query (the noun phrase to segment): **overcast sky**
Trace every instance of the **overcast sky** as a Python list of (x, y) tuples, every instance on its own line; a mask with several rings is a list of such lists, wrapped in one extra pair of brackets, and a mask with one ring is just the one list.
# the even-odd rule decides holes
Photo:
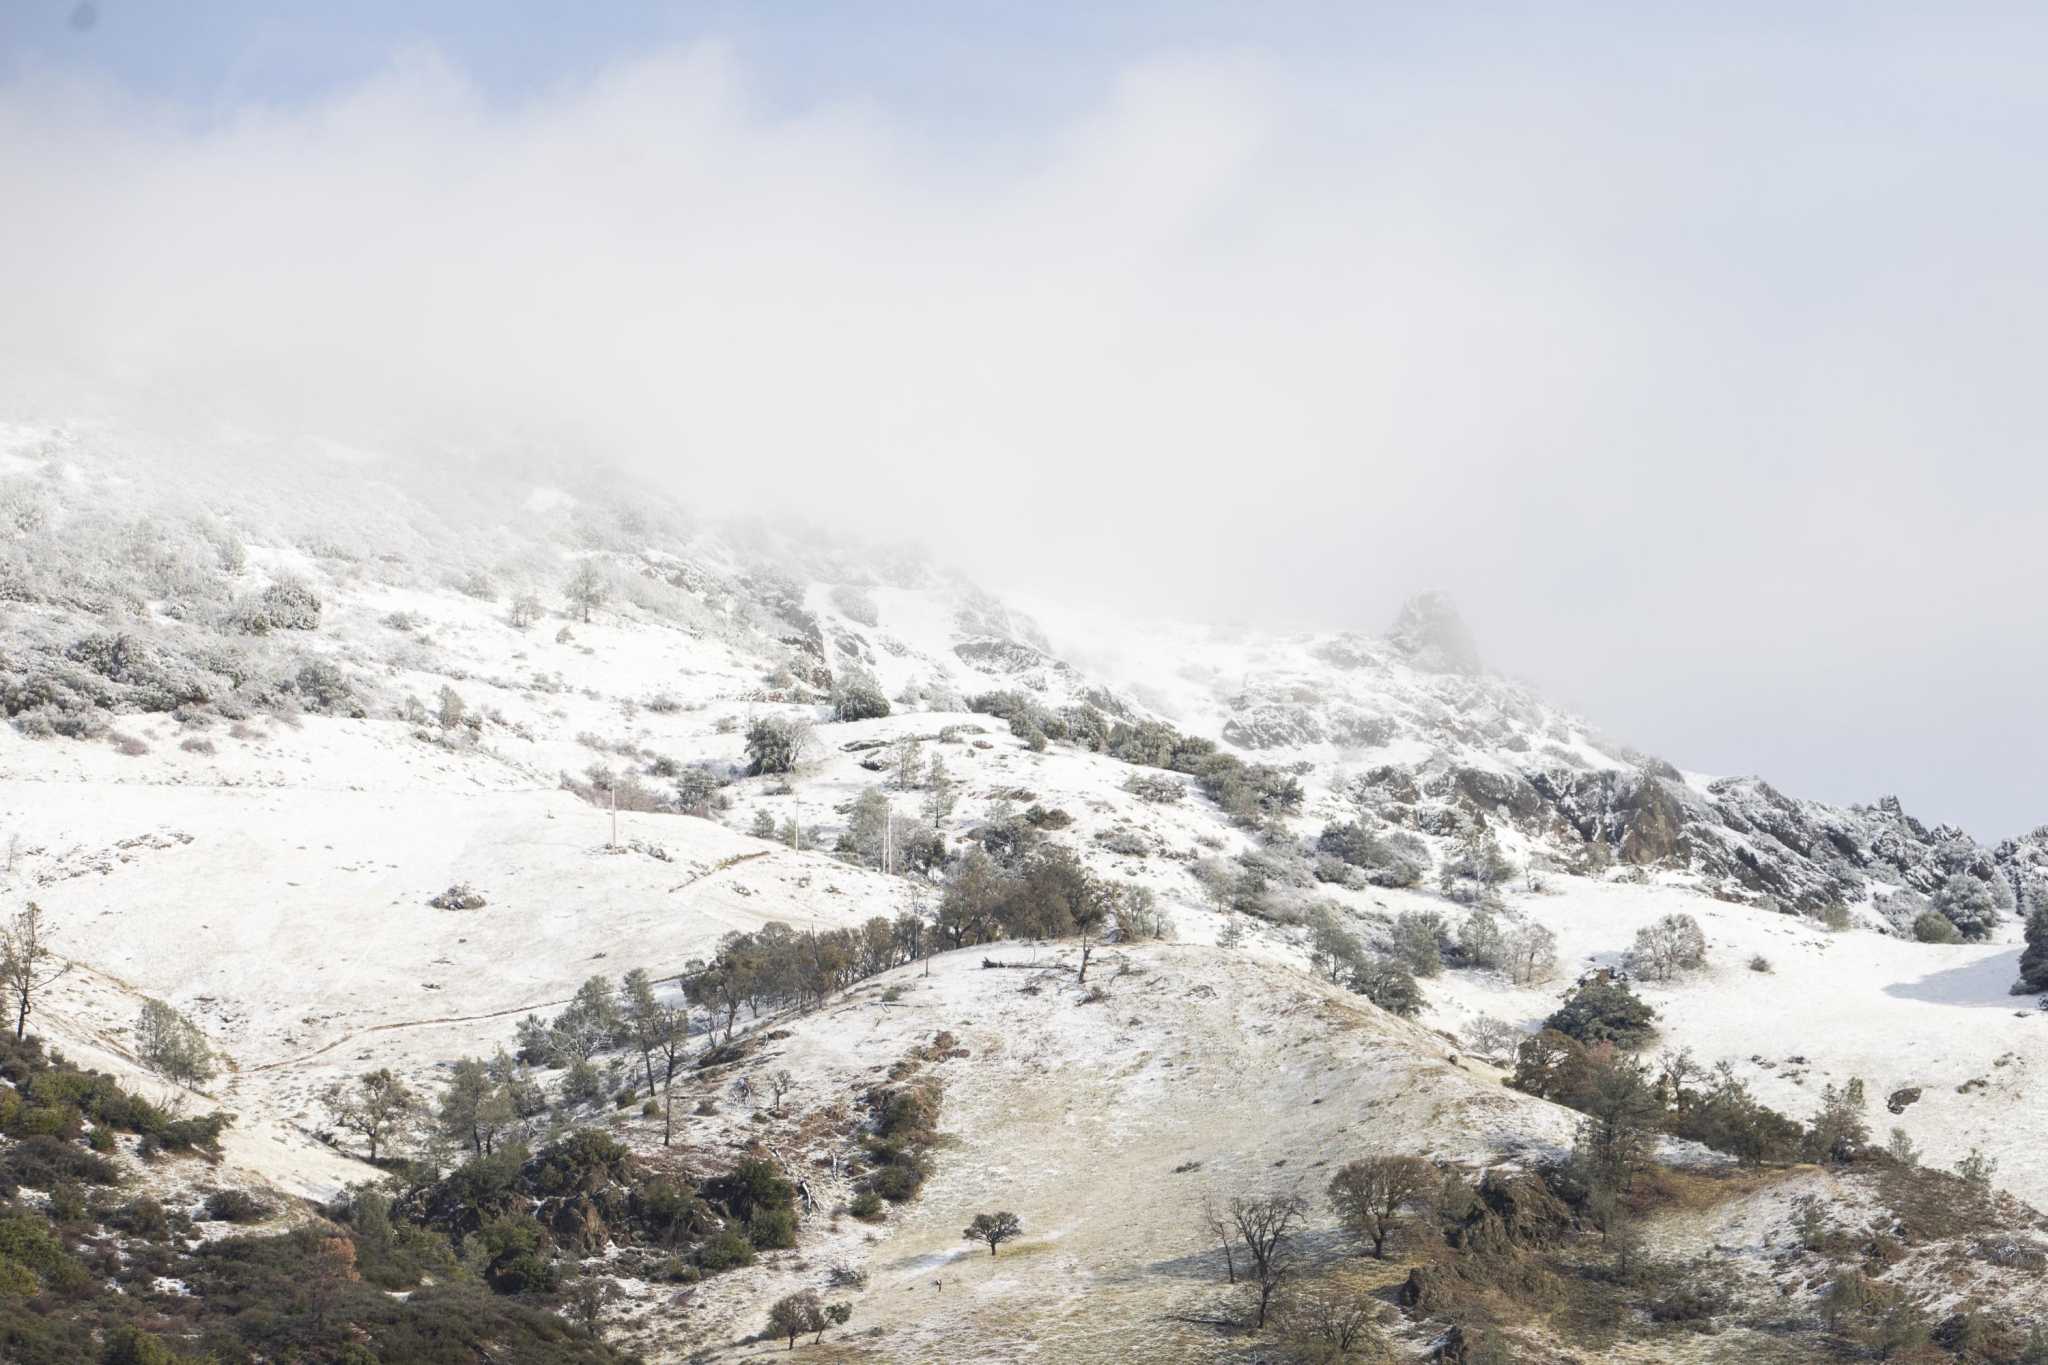
[(1762, 773), (1789, 791), (1849, 801), (1897, 791), (1921, 814), (1995, 837), (2048, 821), (2048, 461), (2043, 461), (2048, 21), (2019, 9), (1785, 7), (1529, 6), (926, 6), (187, 3), (10, 1), (0, 24), (0, 349), (216, 399), (252, 421), (370, 442), (550, 439), (638, 463), (710, 506), (778, 506), (875, 532), (920, 535), (989, 582), (1193, 617), (1379, 629), (1410, 590), (1444, 585), (1465, 604), (1490, 663), (1528, 677), (1614, 734), (1698, 770)]

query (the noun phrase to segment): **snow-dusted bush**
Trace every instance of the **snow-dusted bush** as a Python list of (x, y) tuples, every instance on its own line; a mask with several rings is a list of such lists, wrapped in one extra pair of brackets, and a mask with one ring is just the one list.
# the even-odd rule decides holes
[(339, 666), (322, 659), (307, 659), (300, 663), (293, 677), (293, 686), (303, 706), (315, 711), (360, 718), (365, 713), (350, 679)]
[(468, 883), (456, 883), (430, 899), (428, 904), (434, 908), (446, 910), (470, 910), (484, 908), (487, 903), (486, 897)]
[(1117, 888), (1110, 900), (1110, 911), (1118, 942), (1126, 943), (1169, 940), (1172, 936), (1171, 922), (1158, 905), (1156, 898), (1150, 889), (1132, 884)]
[(1188, 785), (1182, 779), (1155, 771), (1134, 772), (1124, 785), (1124, 790), (1146, 801), (1162, 804), (1173, 804), (1181, 802), (1185, 797)]
[(1937, 911), (1931, 909), (1921, 913), (1912, 924), (1913, 937), (1919, 942), (1936, 944), (1955, 944), (1964, 941), (1964, 936), (1952, 920)]
[(874, 676), (850, 667), (841, 671), (833, 685), (832, 700), (834, 719), (844, 722), (886, 717), (890, 714), (890, 702)]
[(727, 784), (728, 778), (704, 765), (691, 765), (683, 768), (676, 774), (677, 808), (686, 814), (707, 815), (715, 809), (720, 809), (729, 803), (722, 790)]
[(1124, 856), (1144, 857), (1149, 855), (1151, 848), (1149, 841), (1135, 831), (1119, 828), (1099, 832), (1095, 837), (1097, 843), (1107, 851)]
[(240, 600), (229, 612), (229, 625), (245, 633), (261, 635), (278, 630), (316, 630), (320, 624), (323, 604), (316, 590), (302, 579), (284, 574), (258, 594)]
[(1370, 959), (1352, 973), (1349, 985), (1380, 1008), (1402, 1017), (1411, 1017), (1420, 1012), (1423, 1001), (1421, 992), (1414, 975), (1406, 963), (1396, 957), (1385, 956)]
[(1987, 938), (2004, 910), (2011, 909), (2012, 897), (2002, 878), (1995, 877), (1988, 881), (1965, 873), (1957, 873), (1948, 877), (1932, 898), (1933, 908), (1951, 922), (1965, 940), (1975, 941)]
[(1317, 839), (1317, 850), (1364, 871), (1371, 884), (1389, 887), (1413, 886), (1419, 882), (1427, 869), (1429, 857), (1426, 845), (1414, 836), (1401, 831), (1391, 831), (1383, 836), (1359, 823), (1341, 822), (1328, 825)]
[(1893, 931), (1902, 936), (1913, 936), (1915, 922), (1933, 907), (1927, 898), (1911, 888), (1901, 888), (1888, 893), (1879, 893), (1873, 896), (1871, 905), (1874, 912), (1886, 921)]
[(813, 738), (809, 720), (793, 717), (768, 716), (756, 719), (749, 727), (744, 742), (749, 761), (748, 772), (753, 775), (789, 773), (795, 771)]
[(495, 582), (489, 574), (480, 569), (473, 569), (466, 573), (457, 584), (458, 591), (469, 597), (486, 602), (495, 602), (499, 591)]

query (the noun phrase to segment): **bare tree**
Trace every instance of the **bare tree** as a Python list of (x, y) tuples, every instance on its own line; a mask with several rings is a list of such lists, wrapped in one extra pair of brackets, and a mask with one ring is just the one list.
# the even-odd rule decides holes
[(1250, 1281), (1257, 1290), (1256, 1326), (1264, 1328), (1276, 1292), (1297, 1267), (1298, 1255), (1296, 1236), (1307, 1217), (1309, 1205), (1297, 1192), (1278, 1192), (1260, 1196), (1232, 1198), (1229, 1208), (1229, 1219), (1248, 1254)]
[(321, 1101), (337, 1126), (361, 1135), (368, 1145), (370, 1162), (376, 1162), (381, 1148), (409, 1126), (419, 1109), (419, 1100), (387, 1067), (363, 1074), (351, 1082), (335, 1082), (322, 1093)]
[(585, 1275), (576, 1282), (569, 1305), (570, 1314), (584, 1330), (586, 1335), (594, 1339), (598, 1337), (606, 1305), (619, 1297), (620, 1292), (615, 1282), (601, 1276)]
[(1376, 1323), (1379, 1305), (1370, 1295), (1347, 1293), (1327, 1286), (1290, 1294), (1281, 1307), (1280, 1318), (1285, 1335), (1305, 1349), (1303, 1354), (1312, 1359), (1350, 1360), (1360, 1358), (1358, 1354), (1380, 1343)]
[(1333, 1210), (1357, 1233), (1372, 1243), (1374, 1258), (1384, 1260), (1386, 1244), (1402, 1222), (1404, 1213), (1432, 1202), (1442, 1182), (1433, 1164), (1418, 1157), (1391, 1156), (1352, 1161), (1340, 1169), (1328, 1184), (1328, 1198)]
[(1548, 981), (1556, 973), (1556, 938), (1553, 932), (1541, 925), (1531, 924), (1506, 935), (1505, 945), (1506, 959), (1511, 978), (1518, 985), (1534, 985)]
[(1198, 1214), (1199, 1224), (1203, 1232), (1219, 1243), (1226, 1259), (1226, 1269), (1229, 1284), (1236, 1284), (1235, 1255), (1235, 1229), (1227, 1212), (1217, 1206), (1212, 1196), (1205, 1195)]
[(772, 1107), (779, 1112), (785, 1095), (796, 1086), (796, 1078), (788, 1069), (779, 1069), (768, 1079), (773, 1099)]
[(579, 610), (583, 621), (588, 623), (594, 610), (602, 605), (610, 596), (611, 588), (608, 579), (595, 560), (586, 558), (579, 563), (564, 588), (564, 594), (572, 605)]
[(40, 906), (32, 900), (5, 925), (0, 927), (0, 987), (14, 1000), (17, 1019), (17, 1042), (25, 1037), (26, 1022), (40, 993), (70, 969), (70, 963), (59, 963), (48, 945), (48, 933)]
[(1706, 943), (1702, 929), (1695, 918), (1688, 914), (1672, 913), (1639, 930), (1628, 956), (1628, 964), (1643, 975), (1655, 980), (1664, 981), (1704, 965), (1706, 954)]

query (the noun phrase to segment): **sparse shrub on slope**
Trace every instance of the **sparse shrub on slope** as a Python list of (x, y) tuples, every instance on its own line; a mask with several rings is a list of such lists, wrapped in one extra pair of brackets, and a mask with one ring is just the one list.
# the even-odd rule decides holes
[(282, 575), (259, 593), (236, 604), (231, 610), (228, 619), (234, 627), (246, 633), (260, 635), (282, 630), (316, 630), (320, 626), (323, 607), (322, 600), (312, 586), (296, 576)]
[(1403, 887), (1417, 885), (1425, 875), (1429, 862), (1427, 847), (1414, 835), (1399, 831), (1379, 834), (1358, 823), (1345, 822), (1328, 825), (1317, 839), (1317, 851), (1363, 871), (1370, 884), (1387, 887)]

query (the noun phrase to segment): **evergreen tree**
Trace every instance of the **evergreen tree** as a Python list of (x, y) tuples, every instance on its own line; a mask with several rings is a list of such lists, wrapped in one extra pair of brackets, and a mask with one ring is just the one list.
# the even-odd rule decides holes
[(2025, 946), (2019, 961), (2019, 979), (2012, 990), (2014, 994), (2048, 992), (2048, 903), (2040, 903), (2030, 914), (2025, 925)]

